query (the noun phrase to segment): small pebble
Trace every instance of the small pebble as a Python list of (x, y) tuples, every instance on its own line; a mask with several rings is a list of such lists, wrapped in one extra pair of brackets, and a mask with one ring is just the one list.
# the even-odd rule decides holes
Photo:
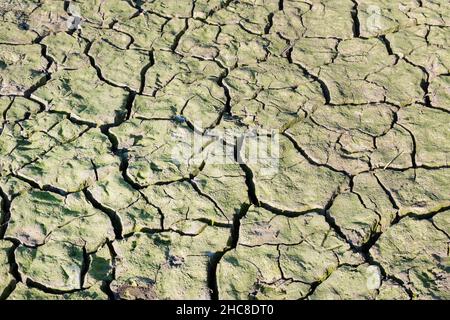
[(19, 25), (18, 25), (21, 30), (29, 30), (29, 26), (30, 27), (28, 23), (26, 22), (20, 22)]
[(177, 115), (173, 117), (173, 120), (176, 122), (180, 123), (184, 123), (186, 120), (186, 118), (180, 115)]

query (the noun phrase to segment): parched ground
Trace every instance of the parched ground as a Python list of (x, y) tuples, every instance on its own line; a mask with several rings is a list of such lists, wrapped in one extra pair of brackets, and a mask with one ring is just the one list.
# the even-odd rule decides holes
[[(193, 0), (155, 1), (109, 0), (0, 0), (0, 299), (450, 299), (450, 4), (448, 0)], [(276, 162), (245, 161), (250, 142), (240, 143), (236, 135), (254, 132), (253, 143), (267, 136), (279, 142), (279, 157)], [(190, 150), (192, 137), (212, 129), (232, 135), (211, 136), (183, 161), (177, 161), (173, 150)], [(217, 161), (216, 146), (223, 147), (227, 161)]]

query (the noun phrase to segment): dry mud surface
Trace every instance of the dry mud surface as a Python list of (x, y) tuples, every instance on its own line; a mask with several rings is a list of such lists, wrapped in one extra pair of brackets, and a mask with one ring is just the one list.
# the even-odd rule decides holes
[[(0, 299), (450, 299), (450, 74), (450, 6), (448, 0), (280, 0), (76, 1), (0, 0)], [(253, 141), (269, 136), (279, 142), (279, 156), (275, 172), (267, 173), (273, 163), (240, 161), (247, 147), (228, 135), (212, 138), (184, 161), (174, 161), (173, 151), (188, 145), (193, 135), (214, 129), (224, 132), (256, 132)], [(216, 145), (224, 146), (229, 161), (214, 161)]]

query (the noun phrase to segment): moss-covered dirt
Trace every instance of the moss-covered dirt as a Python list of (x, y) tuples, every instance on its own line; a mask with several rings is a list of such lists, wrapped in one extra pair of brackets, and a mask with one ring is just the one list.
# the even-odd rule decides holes
[[(154, 0), (0, 0), (0, 299), (450, 299), (450, 3), (446, 0), (240, 0)], [(245, 155), (267, 138), (277, 142), (278, 158), (251, 162)], [(197, 146), (195, 138), (202, 133), (208, 133)], [(253, 132), (249, 140), (235, 138)]]

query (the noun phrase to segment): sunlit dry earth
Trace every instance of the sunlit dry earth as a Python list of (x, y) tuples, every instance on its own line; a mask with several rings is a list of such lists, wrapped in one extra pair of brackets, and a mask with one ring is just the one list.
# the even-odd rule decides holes
[[(179, 0), (175, 1), (91, 0), (0, 0), (0, 299), (450, 299), (450, 3), (446, 0), (302, 0)], [(269, 159), (252, 148), (271, 142)]]

